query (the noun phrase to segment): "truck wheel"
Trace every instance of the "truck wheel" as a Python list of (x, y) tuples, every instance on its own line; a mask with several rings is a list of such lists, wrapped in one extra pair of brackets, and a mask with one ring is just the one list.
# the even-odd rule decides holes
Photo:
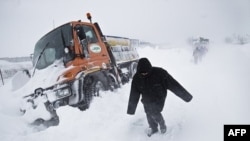
[(118, 82), (117, 82), (115, 77), (112, 73), (108, 73), (108, 77), (107, 75), (108, 79), (109, 89), (111, 91), (115, 91), (113, 90), (119, 88), (119, 86)]
[(91, 95), (96, 96), (100, 96), (100, 93), (106, 90), (103, 83), (100, 81), (98, 80), (94, 83), (93, 88), (93, 94)]
[(84, 99), (83, 101), (79, 103), (78, 108), (83, 111), (89, 108), (90, 105), (93, 98), (93, 96), (100, 96), (100, 92), (106, 90), (103, 83), (99, 80), (95, 80), (93, 77), (89, 77), (85, 82), (85, 85), (83, 87), (84, 95)]
[(92, 99), (92, 89), (91, 85), (93, 82), (93, 78), (91, 77), (86, 77), (85, 82), (84, 80), (84, 85), (82, 87), (82, 91), (84, 95), (84, 100), (82, 101), (78, 104), (78, 108), (82, 111), (86, 110), (87, 109), (88, 109)]

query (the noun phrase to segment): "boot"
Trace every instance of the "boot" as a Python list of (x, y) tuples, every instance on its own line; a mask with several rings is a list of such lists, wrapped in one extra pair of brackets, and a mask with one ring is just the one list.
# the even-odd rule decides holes
[(160, 130), (162, 134), (166, 133), (167, 129), (166, 125), (164, 124), (162, 125), (160, 125)]
[(160, 127), (160, 130), (162, 134), (166, 133), (167, 129), (167, 127), (163, 118), (164, 117), (162, 117), (159, 123)]
[(154, 134), (158, 132), (158, 129), (157, 128), (155, 129), (150, 128), (148, 131), (147, 135), (149, 136), (147, 137), (150, 137)]

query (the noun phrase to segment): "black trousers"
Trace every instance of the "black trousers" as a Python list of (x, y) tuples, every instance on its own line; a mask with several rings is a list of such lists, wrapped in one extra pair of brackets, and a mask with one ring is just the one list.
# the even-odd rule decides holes
[(160, 127), (164, 127), (165, 126), (165, 122), (163, 117), (161, 113), (159, 112), (147, 112), (146, 114), (147, 120), (149, 125), (152, 130), (158, 130), (158, 125), (159, 123)]

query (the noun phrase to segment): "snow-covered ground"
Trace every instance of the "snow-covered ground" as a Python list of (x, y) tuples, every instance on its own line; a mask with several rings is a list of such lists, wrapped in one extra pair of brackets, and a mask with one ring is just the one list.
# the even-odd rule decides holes
[(75, 108), (67, 106), (59, 108), (57, 112), (60, 118), (60, 125), (40, 131), (36, 128), (29, 126), (18, 111), (19, 102), (13, 90), (13, 83), (9, 82), (0, 88), (0, 141), (52, 141), (56, 140), (65, 141), (80, 141), (84, 140), (89, 141), (98, 141), (102, 140), (109, 141), (157, 141), (161, 140), (176, 141), (212, 141), (219, 141), (223, 140), (223, 124), (250, 124), (250, 113), (249, 109), (250, 105), (250, 97), (249, 93), (250, 89), (250, 78), (249, 74), (250, 70), (250, 45), (234, 45), (214, 43), (211, 44), (208, 52), (200, 63), (194, 64), (192, 56), (192, 48), (187, 44), (180, 45), (174, 44), (168, 45), (158, 48), (139, 48), (138, 51), (141, 57), (148, 57), (154, 66), (159, 66), (164, 68), (184, 86), (194, 97), (190, 103), (186, 103), (177, 97), (173, 93), (168, 92), (165, 108), (162, 113), (165, 118), (168, 129), (168, 133), (164, 135), (159, 134), (148, 138), (145, 133), (148, 126), (143, 108), (140, 102), (135, 115), (133, 116), (126, 114), (128, 98), (130, 90), (130, 82), (115, 92), (108, 92), (100, 97), (95, 98), (89, 110), (83, 112)]

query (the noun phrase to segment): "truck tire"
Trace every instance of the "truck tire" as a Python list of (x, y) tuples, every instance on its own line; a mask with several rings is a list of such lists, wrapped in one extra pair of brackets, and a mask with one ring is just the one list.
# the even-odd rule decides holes
[(111, 91), (115, 91), (113, 90), (119, 88), (119, 85), (115, 77), (112, 73), (108, 73), (107, 78), (108, 76), (109, 90)]
[(105, 86), (104, 85), (100, 80), (96, 80), (93, 85), (92, 88), (93, 86), (92, 91), (93, 89), (92, 95), (95, 96), (100, 96), (100, 93), (106, 90)]
[(83, 111), (89, 108), (91, 102), (93, 97), (92, 94), (92, 90), (93, 92), (91, 85), (93, 82), (93, 78), (91, 77), (86, 77), (82, 86), (80, 87), (82, 87), (82, 91), (84, 95), (84, 97), (83, 101), (82, 101), (78, 104), (78, 108), (82, 111)]
[(89, 108), (91, 103), (94, 96), (100, 96), (100, 93), (103, 91), (107, 90), (104, 85), (103, 82), (98, 79), (97, 79), (93, 77), (89, 77), (85, 82), (85, 83), (83, 87), (84, 96), (84, 100), (78, 105), (78, 108), (83, 111)]

